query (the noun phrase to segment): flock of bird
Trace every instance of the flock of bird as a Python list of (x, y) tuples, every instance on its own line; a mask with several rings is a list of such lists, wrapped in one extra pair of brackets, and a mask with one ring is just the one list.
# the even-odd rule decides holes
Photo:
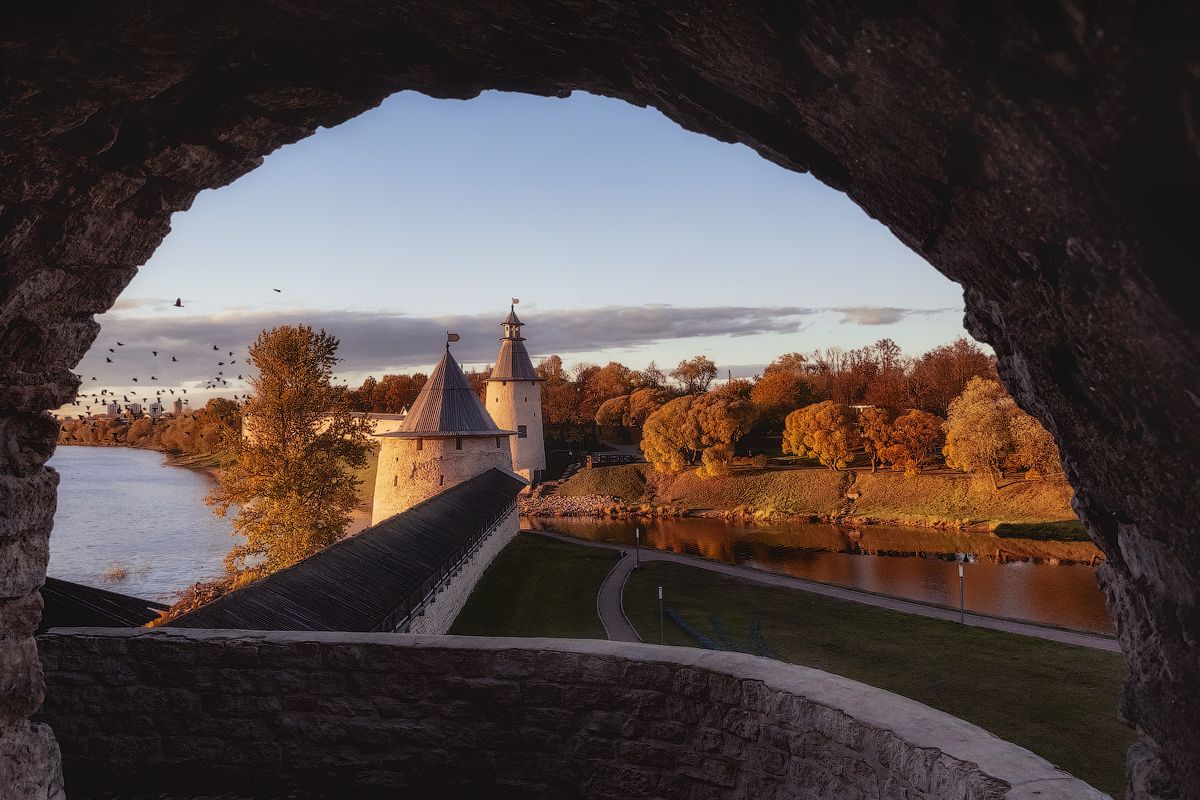
[[(123, 403), (147, 402), (149, 396), (139, 397), (102, 388), (99, 392), (80, 392), (71, 405), (82, 409), (87, 413), (75, 415), (82, 420), (92, 413), (93, 405), (99, 413), (105, 410), (105, 405), (120, 396)], [(127, 343), (114, 339), (115, 346), (107, 347), (106, 364), (130, 363), (130, 354), (144, 351), (133, 348), (122, 350)], [(218, 390), (231, 387), (230, 378), (223, 369), (215, 369), (215, 375), (205, 378), (204, 390)], [(214, 366), (219, 368), (236, 366), (238, 362), (234, 357), (235, 351), (222, 348), (214, 344), (210, 352), (218, 353)], [(160, 378), (150, 372), (146, 383), (147, 374), (132, 375), (129, 381), (140, 386), (158, 382)], [(162, 387), (155, 390), (155, 399), (161, 403), (162, 398), (176, 395), (176, 388)], [(233, 401), (245, 401), (249, 396), (245, 394), (233, 394)], [(151, 359), (159, 359), (160, 351), (156, 349), (149, 349)], [(177, 298), (172, 307), (183, 308), (182, 298)], [(180, 363), (176, 354), (169, 354), (170, 362)], [(187, 395), (187, 389), (179, 386), (180, 395)], [(234, 380), (243, 381), (243, 374), (237, 374)], [(91, 382), (98, 382), (100, 377), (92, 375)], [(188, 405), (188, 398), (182, 398), (183, 405)], [(77, 375), (81, 382), (85, 380), (84, 375)], [(168, 354), (163, 352), (164, 361)], [(154, 362), (149, 363), (152, 371)], [(281, 293), (277, 287), (274, 292)], [(236, 370), (230, 369), (231, 375)]]

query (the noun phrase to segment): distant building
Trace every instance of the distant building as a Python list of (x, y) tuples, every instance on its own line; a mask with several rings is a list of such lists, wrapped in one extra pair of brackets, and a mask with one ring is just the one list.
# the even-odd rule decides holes
[(164, 408), (160, 400), (156, 399), (148, 408), (148, 414), (151, 419), (156, 420), (160, 419), (164, 412)]
[(176, 417), (181, 416), (184, 408), (184, 404), (182, 398), (175, 398), (173, 405), (173, 412)]
[(542, 420), (540, 378), (533, 367), (521, 333), (523, 325), (515, 313), (515, 307), (510, 307), (510, 315), (502, 322), (503, 334), (494, 368), (487, 382), (486, 401), (487, 411), (500, 428), (516, 431), (510, 442), (513, 471), (522, 476), (532, 484), (537, 483), (546, 465)]
[(126, 413), (129, 419), (137, 419), (143, 416), (143, 408), (141, 403), (134, 402), (126, 405), (125, 407)]
[(120, 404), (114, 400), (108, 404), (107, 403), (105, 414), (109, 419), (120, 416), (121, 410)]

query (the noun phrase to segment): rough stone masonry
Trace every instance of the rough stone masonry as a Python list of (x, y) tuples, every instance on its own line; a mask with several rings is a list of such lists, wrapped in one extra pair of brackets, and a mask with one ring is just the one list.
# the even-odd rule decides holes
[(0, 741), (6, 792), (53, 793), (56, 779), (51, 739), (26, 721), (41, 702), (42, 682), (31, 637), (54, 509), (56, 475), (45, 466), (56, 436), (46, 410), (72, 398), (78, 383), (70, 371), (97, 336), (97, 321), (166, 235), (171, 213), (187, 208), (199, 191), (232, 182), (276, 148), (359, 114), (399, 89), (464, 99), (490, 88), (557, 96), (582, 89), (655, 107), (688, 129), (749, 146), (783, 168), (809, 172), (848, 196), (964, 289), (968, 330), (996, 350), (1002, 377), (1021, 405), (1043, 421), (1061, 446), (1079, 514), (1107, 559), (1101, 575), (1130, 669), (1120, 712), (1140, 733), (1130, 759), (1130, 797), (1200, 799), (1200, 493), (1196, 489), (1200, 435), (1200, 315), (1195, 313), (1195, 254), (1200, 251), (1200, 5), (1121, 2), (888, 3), (739, 0), (472, 0), (461, 2), (355, 0), (334, 4), (213, 0), (204, 4), (30, 5), (7, 15), (0, 35)]
[(71, 792), (87, 797), (96, 789), (153, 796), (270, 787), (273, 793), (358, 799), (384, 789), (385, 796), (523, 798), (668, 798), (746, 800), (805, 797), (928, 800), (1101, 800), (1102, 794), (1031, 753), (969, 724), (899, 696), (819, 671), (737, 654), (611, 642), (337, 633), (92, 629), (61, 629), (41, 638), (49, 691), (43, 714), (60, 736)]

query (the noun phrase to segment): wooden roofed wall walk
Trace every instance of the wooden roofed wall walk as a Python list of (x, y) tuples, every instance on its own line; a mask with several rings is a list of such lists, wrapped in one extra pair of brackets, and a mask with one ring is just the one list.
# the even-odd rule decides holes
[(267, 630), (373, 631), (397, 615), (397, 611), (419, 602), (446, 572), (456, 564), (484, 534), (511, 513), (516, 497), (526, 483), (513, 475), (494, 468), (329, 547), (288, 568), (272, 574), (169, 623), (174, 627)]

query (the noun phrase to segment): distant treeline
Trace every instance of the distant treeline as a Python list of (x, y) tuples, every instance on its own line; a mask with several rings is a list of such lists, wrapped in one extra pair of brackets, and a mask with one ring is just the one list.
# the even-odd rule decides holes
[(241, 424), (241, 406), (229, 399), (213, 398), (200, 410), (153, 420), (148, 417), (142, 417), (132, 421), (122, 418), (109, 418), (105, 417), (62, 420), (58, 443), (68, 445), (123, 446), (144, 448), (185, 455), (218, 453), (230, 446), (230, 437), (240, 436)]
[[(780, 433), (787, 413), (805, 405), (826, 400), (845, 405), (869, 404), (898, 409), (915, 409), (945, 417), (951, 400), (962, 392), (972, 377), (996, 378), (994, 358), (963, 337), (951, 344), (941, 346), (914, 357), (906, 356), (891, 339), (882, 339), (872, 345), (850, 351), (837, 348), (781, 355), (751, 380), (734, 382), (752, 387), (751, 400), (758, 407), (757, 422)], [(649, 389), (630, 401), (633, 426), (641, 426), (650, 410), (649, 398), (669, 398), (708, 392), (720, 374), (719, 366), (703, 355), (682, 361), (673, 369), (665, 372), (652, 362), (640, 371), (614, 361), (602, 366), (585, 362), (566, 368), (560, 356), (552, 355), (535, 367), (542, 380), (544, 421), (548, 425), (592, 426), (606, 401)], [(351, 409), (395, 414), (410, 406), (426, 380), (425, 374), (368, 377), (361, 385), (346, 392)], [(466, 372), (469, 380), (482, 397), (489, 370)], [(622, 423), (606, 412), (607, 424)]]

